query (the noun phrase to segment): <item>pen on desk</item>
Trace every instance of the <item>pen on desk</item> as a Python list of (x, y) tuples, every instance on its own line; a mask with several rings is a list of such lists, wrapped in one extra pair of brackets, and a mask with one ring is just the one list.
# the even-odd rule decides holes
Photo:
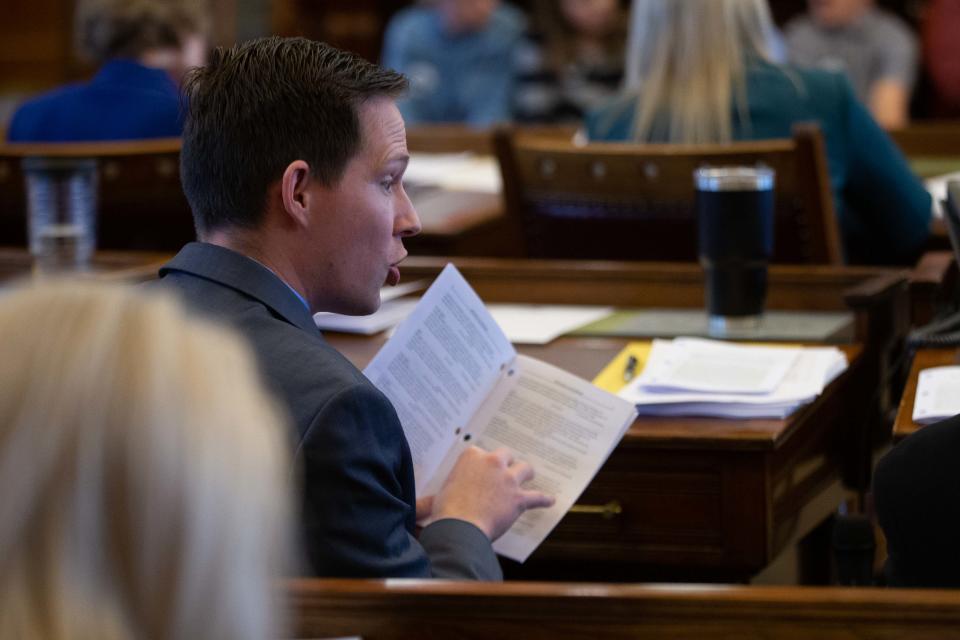
[(627, 359), (623, 374), (623, 378), (624, 382), (628, 382), (632, 380), (635, 376), (638, 363), (638, 359), (634, 355), (630, 355)]

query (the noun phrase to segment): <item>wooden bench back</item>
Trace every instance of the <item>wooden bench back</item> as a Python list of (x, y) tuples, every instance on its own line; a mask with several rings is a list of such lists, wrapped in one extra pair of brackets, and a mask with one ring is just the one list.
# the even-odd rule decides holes
[(740, 142), (727, 145), (680, 145), (590, 144), (582, 146), (504, 129), (497, 132), (495, 142), (502, 169), (507, 210), (521, 227), (529, 257), (553, 258), (693, 261), (697, 259), (697, 226), (694, 205), (693, 170), (705, 166), (766, 166), (776, 170), (776, 211), (774, 261), (784, 263), (841, 264), (841, 245), (830, 190), (823, 139), (815, 125), (797, 125), (793, 139)]
[(98, 181), (97, 248), (132, 250), (175, 251), (195, 237), (191, 211), (181, 186), (179, 170), (180, 139), (160, 139), (101, 143), (15, 144), (0, 145), (0, 246), (25, 246), (27, 241), (27, 194), (21, 163), (24, 158), (89, 158), (97, 161)]
[[(494, 153), (493, 132), (489, 129), (480, 129), (461, 124), (428, 124), (413, 126), (407, 130), (407, 146), (411, 152), (443, 153), (472, 152), (481, 155), (490, 155)], [(521, 131), (541, 138), (570, 141), (576, 132), (576, 127), (567, 125), (525, 125)]]
[(292, 582), (287, 591), (294, 618), (294, 638), (359, 636), (367, 640), (391, 640), (405, 638), (512, 638), (561, 640), (569, 638), (619, 639), (634, 638), (662, 639), (695, 638), (706, 640), (737, 639), (817, 638), (822, 640), (899, 638), (924, 639), (960, 638), (960, 592), (827, 587), (771, 587), (688, 585), (631, 585), (509, 582), (500, 584), (407, 580), (395, 581), (323, 579)]

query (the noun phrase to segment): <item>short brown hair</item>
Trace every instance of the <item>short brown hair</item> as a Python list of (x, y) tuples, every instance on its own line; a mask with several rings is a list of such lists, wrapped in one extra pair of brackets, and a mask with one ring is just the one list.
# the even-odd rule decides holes
[(187, 111), (181, 156), (181, 180), (199, 233), (227, 227), (255, 228), (261, 221), (269, 185), (281, 177), (286, 167), (295, 160), (304, 160), (322, 184), (335, 185), (362, 142), (358, 107), (374, 97), (398, 97), (408, 86), (403, 76), (321, 42), (298, 38), (267, 37), (246, 42), (227, 49), (217, 48), (207, 66), (190, 71), (183, 86)]
[(153, 48), (180, 47), (187, 36), (206, 33), (208, 20), (204, 2), (196, 0), (80, 0), (77, 7), (75, 26), (76, 44), (81, 55), (99, 64), (111, 58), (125, 57), (136, 58)]

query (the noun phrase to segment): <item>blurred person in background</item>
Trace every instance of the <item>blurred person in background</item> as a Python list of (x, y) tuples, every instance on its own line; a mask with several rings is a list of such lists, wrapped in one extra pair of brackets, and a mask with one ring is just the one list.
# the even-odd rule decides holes
[(905, 126), (909, 120), (909, 105), (916, 78), (918, 55), (916, 38), (908, 25), (895, 15), (877, 8), (872, 0), (808, 0), (809, 13), (794, 19), (784, 28), (789, 60), (799, 66), (846, 72), (858, 98), (868, 106), (876, 121), (883, 127), (889, 129)]
[(409, 94), (398, 104), (407, 125), (443, 122), (461, 122), (480, 128), (510, 119), (511, 99), (514, 84), (513, 61), (525, 27), (525, 18), (520, 10), (496, 0), (434, 0), (399, 12), (389, 22), (385, 35), (382, 65), (408, 76), (410, 83)]
[(623, 76), (624, 50), (626, 39), (626, 12), (621, 8), (619, 0), (539, 0), (534, 6), (530, 33), (518, 51), (516, 64), (517, 82), (513, 103), (515, 121), (526, 123), (580, 122), (586, 112), (607, 102), (618, 92)]
[(117, 286), (67, 281), (10, 289), (0, 296), (0, 329), (6, 337), (0, 362), (0, 637), (54, 640), (72, 638), (264, 639), (283, 636), (284, 618), (275, 580), (289, 568), (290, 503), (289, 470), (281, 416), (260, 385), (250, 349), (229, 330), (187, 317), (172, 297)]
[(204, 64), (207, 52), (207, 16), (203, 3), (192, 0), (80, 0), (77, 9), (75, 31), (77, 45), (80, 55), (101, 66), (91, 81), (61, 87), (27, 101), (16, 110), (6, 132), (10, 142), (34, 142), (91, 141), (175, 137), (181, 135), (182, 123), (178, 85), (187, 69)]
[(791, 137), (794, 123), (817, 121), (825, 140), (831, 184), (847, 262), (856, 263), (912, 263), (928, 239), (932, 200), (897, 148), (856, 97), (843, 74), (775, 64), (768, 48), (773, 27), (767, 0), (634, 0), (630, 22), (624, 95), (587, 117), (587, 134), (591, 140), (703, 144)]

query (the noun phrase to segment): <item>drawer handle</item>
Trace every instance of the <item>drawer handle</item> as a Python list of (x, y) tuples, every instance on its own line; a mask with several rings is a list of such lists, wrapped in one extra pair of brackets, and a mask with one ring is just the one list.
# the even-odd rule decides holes
[(576, 504), (570, 508), (570, 513), (589, 514), (599, 515), (605, 519), (611, 519), (621, 514), (623, 510), (619, 500), (614, 500), (602, 505), (586, 505)]

